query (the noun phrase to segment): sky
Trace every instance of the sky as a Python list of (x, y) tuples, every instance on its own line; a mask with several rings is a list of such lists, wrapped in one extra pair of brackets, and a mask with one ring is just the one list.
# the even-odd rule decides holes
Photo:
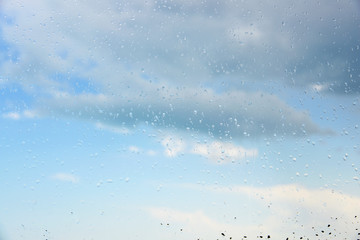
[(0, 240), (74, 239), (210, 239), (252, 239), (265, 238), (354, 239), (359, 235), (360, 223), (360, 4), (359, 0), (327, 1), (260, 1), (215, 0), (193, 1), (188, 0), (78, 1), (5, 1), (0, 1), (0, 231)]

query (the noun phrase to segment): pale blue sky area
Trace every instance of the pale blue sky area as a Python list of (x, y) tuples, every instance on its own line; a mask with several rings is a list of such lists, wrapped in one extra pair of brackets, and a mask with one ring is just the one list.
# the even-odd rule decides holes
[(0, 190), (0, 240), (41, 239), (63, 240), (94, 239), (234, 239), (255, 239), (260, 236), (282, 239), (314, 238), (317, 233), (325, 240), (331, 231), (332, 239), (355, 239), (360, 229), (360, 61), (360, 6), (358, 1), (278, 1), (274, 3), (259, 1), (99, 1), (36, 1), (1, 2), (0, 13)]

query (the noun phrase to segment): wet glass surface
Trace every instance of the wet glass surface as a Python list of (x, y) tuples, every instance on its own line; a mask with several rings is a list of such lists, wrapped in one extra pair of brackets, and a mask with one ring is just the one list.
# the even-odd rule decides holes
[(0, 1), (0, 165), (0, 240), (74, 239), (207, 239), (360, 239), (360, 120), (360, 6), (359, 1), (233, 1), (150, 0), (146, 1)]

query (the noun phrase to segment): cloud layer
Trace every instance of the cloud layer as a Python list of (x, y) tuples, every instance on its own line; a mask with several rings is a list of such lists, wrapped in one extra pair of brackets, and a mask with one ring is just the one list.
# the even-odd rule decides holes
[[(103, 78), (93, 78), (102, 85), (110, 84), (115, 85), (125, 81), (111, 75), (116, 72), (123, 79), (130, 72), (136, 75), (144, 75), (158, 81), (170, 82), (175, 85), (198, 83), (212, 84), (220, 79), (228, 78), (232, 87), (241, 87), (241, 82), (258, 81), (279, 81), (300, 86), (311, 86), (314, 82), (328, 85), (326, 91), (359, 93), (359, 50), (360, 40), (358, 2), (349, 0), (344, 2), (312, 1), (299, 2), (279, 1), (270, 4), (257, 1), (239, 3), (231, 1), (208, 1), (200, 3), (181, 0), (173, 1), (135, 1), (130, 2), (124, 1), (105, 1), (100, 4), (94, 1), (85, 3), (79, 2), (74, 6), (72, 2), (60, 1), (47, 2), (39, 0), (30, 4), (24, 1), (21, 8), (15, 3), (4, 3), (4, 13), (7, 21), (2, 25), (3, 37), (9, 46), (4, 71), (14, 77), (11, 71), (20, 70), (23, 74), (18, 80), (26, 81), (25, 75), (40, 81), (42, 73), (46, 75), (41, 81), (46, 84), (48, 78), (57, 79), (51, 72), (67, 75), (70, 70), (72, 75), (87, 76), (86, 72), (96, 73)], [(20, 62), (17, 67), (11, 61)]]

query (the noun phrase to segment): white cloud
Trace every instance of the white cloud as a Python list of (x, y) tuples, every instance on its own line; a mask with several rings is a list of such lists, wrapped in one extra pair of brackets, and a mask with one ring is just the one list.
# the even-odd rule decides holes
[(311, 89), (317, 92), (321, 92), (326, 91), (329, 87), (329, 85), (327, 84), (322, 84), (319, 83), (311, 85)]
[(23, 110), (23, 116), (26, 118), (35, 118), (36, 117), (36, 113), (33, 111), (29, 110), (25, 110), (24, 112)]
[(135, 146), (129, 146), (129, 151), (133, 153), (137, 153), (137, 154), (141, 152), (141, 149), (139, 147)]
[(165, 151), (164, 152), (166, 156), (171, 157), (176, 157), (179, 153), (183, 153), (186, 147), (186, 145), (184, 141), (180, 138), (167, 136), (168, 137), (163, 138), (163, 139), (161, 142), (161, 144), (165, 147)]
[(149, 156), (154, 156), (158, 153), (156, 151), (149, 149), (151, 150), (146, 150), (146, 151), (137, 146), (131, 145), (133, 146), (129, 146), (128, 149), (131, 153), (139, 154), (143, 154), (144, 153)]
[(100, 122), (98, 122), (95, 124), (96, 128), (103, 130), (105, 130), (116, 133), (123, 134), (129, 134), (130, 132), (130, 130), (128, 128), (122, 127), (113, 126), (104, 124)]
[(80, 178), (75, 175), (67, 173), (57, 173), (51, 176), (52, 179), (61, 181), (65, 182), (78, 183)]
[(344, 216), (348, 218), (353, 218), (355, 213), (360, 211), (360, 198), (343, 193), (330, 189), (308, 189), (299, 185), (292, 184), (288, 185), (282, 185), (271, 187), (265, 187), (259, 188), (243, 186), (236, 186), (229, 188), (219, 188), (214, 191), (226, 192), (236, 194), (244, 194), (263, 203), (265, 206), (272, 202), (272, 207), (281, 212), (281, 209), (288, 208), (288, 212), (294, 215), (298, 211), (303, 208), (306, 210), (306, 215), (311, 213), (324, 215), (330, 218), (332, 216)]
[[(240, 186), (207, 188), (220, 193), (227, 193), (237, 195), (240, 197), (245, 195), (258, 202), (258, 210), (268, 214), (268, 221), (275, 223), (273, 227), (282, 231), (287, 228), (287, 232), (291, 232), (291, 228), (296, 229), (300, 232), (304, 230), (309, 237), (314, 233), (312, 229), (315, 225), (319, 232), (319, 227), (325, 227), (328, 221), (332, 221), (332, 219), (339, 218), (339, 222), (335, 223), (337, 226), (337, 231), (345, 234), (355, 235), (354, 226), (348, 223), (355, 221), (354, 217), (360, 212), (360, 198), (330, 189), (309, 189), (299, 185), (293, 184), (282, 185), (271, 187), (262, 187)], [(282, 222), (288, 219), (297, 219), (291, 226), (284, 227)], [(340, 234), (338, 239), (344, 239)]]
[(227, 143), (218, 141), (213, 142), (208, 144), (203, 144), (197, 143), (193, 148), (192, 153), (200, 155), (205, 157), (215, 162), (220, 163), (227, 163), (232, 162), (243, 159), (247, 157), (250, 158), (257, 157), (258, 153), (257, 149), (246, 149), (240, 146), (237, 146), (231, 143)]
[(158, 153), (156, 151), (152, 150), (148, 150), (147, 153), (148, 156), (154, 156)]
[(5, 118), (14, 120), (18, 120), (22, 117), (21, 116), (19, 113), (15, 112), (8, 112), (10, 113), (6, 113), (2, 114), (2, 117)]
[[(328, 189), (310, 189), (297, 185), (292, 184), (268, 187), (234, 186), (233, 187), (207, 186), (192, 185), (191, 189), (201, 191), (203, 197), (205, 189), (223, 196), (228, 205), (228, 209), (220, 208), (222, 209), (217, 218), (213, 217), (218, 215), (211, 209), (196, 210), (189, 212), (167, 208), (152, 208), (148, 209), (149, 213), (155, 218), (163, 222), (177, 223), (182, 226), (194, 236), (204, 238), (209, 237), (220, 236), (220, 232), (225, 232), (227, 237), (237, 238), (241, 239), (245, 234), (250, 239), (256, 238), (256, 236), (268, 234), (274, 239), (286, 239), (286, 237), (304, 238), (315, 239), (315, 234), (318, 233), (320, 238), (327, 238), (330, 231), (332, 239), (343, 239), (346, 237), (349, 239), (355, 239), (359, 222), (355, 217), (359, 215), (360, 209), (360, 198)], [(237, 220), (230, 221), (223, 216), (238, 216)], [(231, 205), (229, 198), (237, 204)], [(240, 207), (246, 205), (246, 211)]]
[(208, 159), (213, 163), (226, 164), (241, 160), (247, 158), (255, 158), (258, 154), (258, 150), (254, 148), (252, 149), (248, 149), (236, 144), (231, 142), (217, 141), (212, 141), (204, 140), (204, 143), (200, 143), (199, 140), (196, 141), (188, 136), (183, 138), (178, 135), (165, 132), (161, 133), (165, 135), (159, 140), (164, 148), (164, 154), (169, 157), (174, 157), (180, 154), (190, 154), (199, 155), (204, 157)]
[(27, 118), (35, 118), (37, 116), (35, 112), (33, 111), (27, 110), (22, 111), (24, 112), (10, 112), (2, 114), (2, 117), (8, 119), (17, 120)]

